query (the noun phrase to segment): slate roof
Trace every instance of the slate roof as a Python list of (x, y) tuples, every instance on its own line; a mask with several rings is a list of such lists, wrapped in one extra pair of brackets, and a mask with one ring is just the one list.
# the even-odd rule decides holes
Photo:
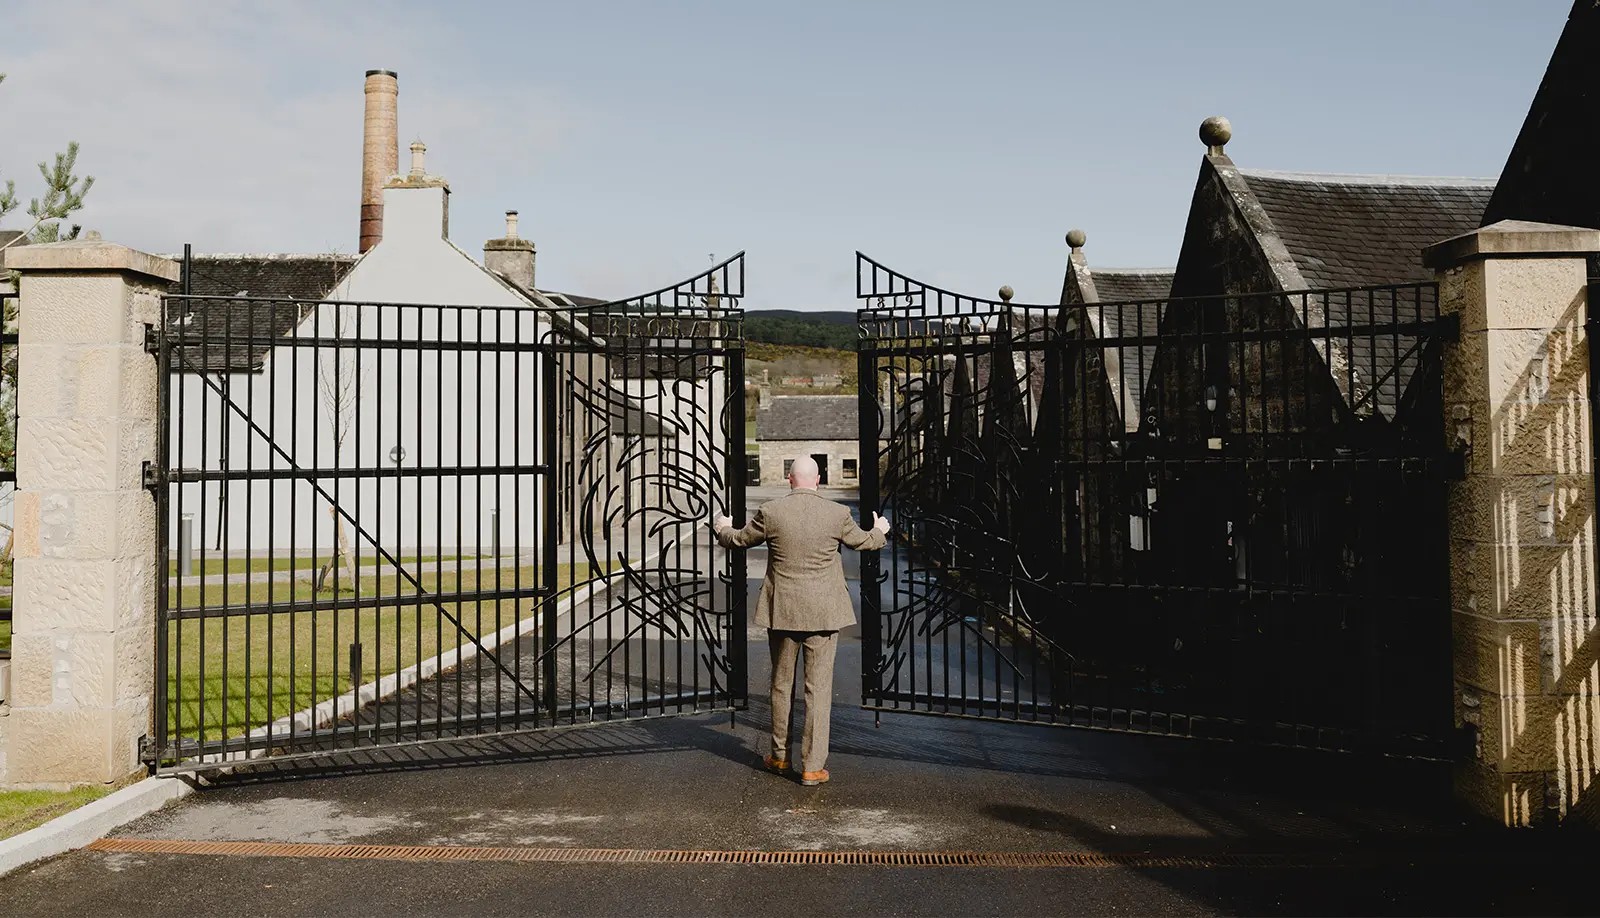
[(1100, 302), (1113, 302), (1164, 299), (1170, 295), (1174, 274), (1173, 268), (1153, 269), (1091, 269), (1090, 273)]
[[(312, 304), (325, 298), (356, 262), (356, 256), (328, 254), (228, 254), (220, 255), (194, 255), (191, 259), (191, 296), (235, 298), (236, 302), (201, 299), (194, 300), (170, 299), (168, 319), (199, 335), (220, 337), (231, 330), (233, 334), (268, 335), (274, 338), (290, 333), (307, 314)], [(250, 372), (259, 370), (271, 344), (229, 346), (185, 347), (180, 370)], [(169, 296), (178, 297), (183, 289), (180, 281), (169, 288)]]
[(757, 421), (758, 440), (855, 440), (858, 436), (858, 396), (774, 396), (770, 407), (759, 410)]
[[(1310, 290), (1427, 282), (1433, 273), (1422, 265), (1421, 250), (1427, 246), (1476, 228), (1494, 190), (1494, 179), (1324, 174), (1239, 170)], [(1363, 413), (1374, 408), (1392, 418), (1419, 361), (1410, 353), (1418, 342), (1411, 336), (1355, 335), (1330, 372), (1352, 385), (1352, 403)], [(1396, 302), (1381, 295), (1348, 297), (1333, 295), (1315, 298), (1312, 308), (1321, 308), (1332, 326), (1431, 318), (1437, 308), (1432, 297), (1401, 294)]]
[(1493, 179), (1449, 178), (1291, 173), (1240, 169), (1241, 174), (1267, 214), (1307, 284), (1312, 290), (1429, 281), (1433, 274), (1421, 264), (1421, 252), (1425, 246), (1476, 229), (1496, 185)]

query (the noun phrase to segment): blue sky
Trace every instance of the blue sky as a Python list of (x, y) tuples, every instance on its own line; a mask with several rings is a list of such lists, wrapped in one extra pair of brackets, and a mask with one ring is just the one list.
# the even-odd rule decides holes
[(401, 145), (419, 136), (429, 144), (429, 167), (452, 181), (451, 238), (471, 253), (502, 230), (502, 210), (520, 209), (523, 233), (538, 243), (540, 286), (616, 298), (669, 283), (739, 248), (749, 250), (748, 306), (852, 310), (855, 249), (929, 282), (984, 295), (1009, 282), (1022, 302), (1051, 301), (1059, 295), (1067, 228), (1085, 228), (1092, 265), (1167, 266), (1174, 260), (1202, 149), (1194, 132), (1204, 116), (1226, 114), (1235, 126), (1229, 153), (1246, 169), (1497, 176), (1563, 25), (1571, 0), (1343, 0), (1339, 2), (844, 2), (334, 3), (298, 0), (269, 3), (12, 1), (0, 104), (0, 175), (33, 194), (34, 164), (72, 138), (84, 144), (79, 166), (99, 179), (82, 220), (113, 240), (160, 252), (193, 242), (199, 251), (353, 251), (357, 236), (363, 71), (377, 67), (399, 72)]

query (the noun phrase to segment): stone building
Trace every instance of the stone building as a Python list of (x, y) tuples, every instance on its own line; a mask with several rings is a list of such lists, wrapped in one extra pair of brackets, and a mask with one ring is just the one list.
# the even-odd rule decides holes
[(859, 477), (858, 396), (776, 396), (757, 413), (757, 439), (760, 462), (760, 484), (777, 485), (784, 483), (791, 461), (801, 456), (809, 456), (817, 461), (823, 487), (855, 487)]
[[(1120, 346), (1116, 353), (1149, 362), (1136, 432), (1114, 422), (1066, 431), (1066, 453), (1146, 462), (1089, 467), (1101, 478), (1081, 500), (1079, 552), (1090, 581), (1181, 583), (1219, 595), (1351, 591), (1379, 582), (1402, 590), (1418, 571), (1440, 570), (1447, 547), (1430, 526), (1446, 500), (1440, 475), (1425, 481), (1395, 465), (1344, 465), (1295, 457), (1346, 457), (1338, 463), (1402, 453), (1415, 436), (1434, 436), (1442, 410), (1435, 385), (1414, 384), (1424, 340), (1398, 331), (1360, 331), (1433, 319), (1438, 308), (1432, 273), (1420, 259), (1426, 245), (1475, 229), (1494, 189), (1493, 180), (1279, 172), (1239, 168), (1223, 150), (1232, 133), (1225, 119), (1209, 119), (1200, 132), (1206, 145), (1154, 352)], [(1354, 642), (1383, 627), (1393, 652), (1370, 678), (1375, 692), (1390, 698), (1424, 692), (1422, 670), (1402, 661), (1430, 659), (1429, 629), (1399, 625), (1437, 614), (1432, 607), (1411, 612), (1384, 604), (1331, 639)], [(1429, 714), (1392, 707), (1397, 731), (1419, 730)], [(1102, 534), (1121, 532), (1114, 522), (1119, 506), (1127, 507), (1127, 546), (1112, 546)]]
[[(1092, 269), (1083, 250), (1088, 236), (1080, 229), (1067, 233), (1069, 256), (1062, 290), (1058, 334), (1070, 341), (1083, 341), (1083, 346), (1065, 348), (1062, 435), (1065, 459), (1108, 459), (1124, 453), (1125, 440), (1138, 432), (1143, 418), (1142, 401), (1157, 352), (1154, 345), (1118, 341), (1157, 336), (1174, 276), (1171, 268), (1133, 269)], [(1138, 506), (1144, 489), (1126, 483), (1124, 471), (1108, 466), (1101, 472), (1068, 470), (1064, 493), (1078, 504), (1074, 530), (1063, 534), (1064, 544), (1077, 547), (1067, 552), (1071, 578), (1107, 579), (1122, 567), (1126, 550), (1147, 548), (1146, 515), (1129, 509)], [(1083, 481), (1088, 474), (1099, 475), (1100, 481)]]

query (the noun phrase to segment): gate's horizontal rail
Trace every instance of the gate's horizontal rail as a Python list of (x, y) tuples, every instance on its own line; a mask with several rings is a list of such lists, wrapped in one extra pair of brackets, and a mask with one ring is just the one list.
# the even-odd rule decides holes
[[(917, 320), (933, 323), (926, 331), (878, 335), (862, 341), (859, 351), (873, 354), (896, 354), (921, 351), (936, 352), (939, 356), (954, 355), (965, 352), (987, 354), (994, 348), (990, 339), (998, 332), (1009, 332), (1011, 351), (1041, 350), (1052, 346), (1098, 350), (1191, 343), (1239, 343), (1340, 340), (1350, 338), (1438, 337), (1451, 340), (1455, 335), (1455, 323), (1442, 320), (1405, 321), (1360, 325), (1303, 326), (1261, 330), (1172, 332), (1090, 338), (1058, 338), (1054, 344), (1042, 337), (1043, 329), (1026, 327), (983, 329), (938, 329), (936, 320)], [(905, 321), (862, 315), (860, 323)], [(949, 342), (953, 338), (981, 338), (985, 340), (957, 344)]]
[[(1200, 455), (1168, 458), (1154, 457), (1134, 457), (1114, 459), (1063, 459), (1058, 461), (1059, 468), (1070, 470), (1132, 470), (1183, 471), (1200, 467), (1287, 472), (1337, 471), (1344, 474), (1363, 469), (1378, 470), (1427, 472), (1458, 467), (1461, 460), (1455, 453), (1442, 452), (1434, 456), (1330, 456), (1326, 455), (1269, 457), (1259, 456)], [(1105, 441), (1095, 441), (1098, 446)]]
[[(167, 347), (188, 352), (220, 353), (248, 346), (280, 348), (399, 351), (407, 353), (426, 352), (458, 352), (481, 353), (490, 352), (533, 353), (548, 352), (550, 345), (537, 341), (521, 342), (429, 340), (394, 337), (385, 338), (233, 334), (210, 334), (187, 337), (180, 332), (172, 332), (166, 340)], [(189, 368), (174, 367), (173, 372), (194, 372)], [(216, 372), (216, 368), (208, 367), (208, 372)], [(528, 330), (534, 331), (531, 321)]]
[(1324, 588), (1290, 588), (1193, 585), (1177, 583), (1150, 583), (1099, 581), (1069, 581), (1057, 581), (1058, 588), (1090, 592), (1129, 592), (1227, 596), (1242, 600), (1289, 600), (1308, 603), (1314, 602), (1349, 607), (1353, 613), (1375, 612), (1366, 603), (1443, 604), (1439, 596), (1371, 592), (1350, 592)]
[(460, 478), (549, 474), (552, 470), (550, 465), (543, 463), (533, 464), (472, 466), (436, 466), (416, 467), (404, 466), (343, 468), (327, 467), (224, 469), (204, 469), (182, 468), (169, 470), (166, 475), (168, 483), (262, 480), (336, 480), (369, 479)]
[[(226, 618), (259, 615), (269, 615), (305, 612), (337, 612), (387, 607), (433, 606), (441, 604), (454, 604), (540, 598), (557, 594), (557, 588), (528, 588), (438, 593), (390, 593), (372, 592), (357, 596), (348, 596), (285, 602), (197, 606), (190, 608), (171, 607), (167, 613), (167, 620)], [(470, 573), (475, 568), (467, 566), (460, 569)], [(225, 587), (216, 584), (215, 589), (221, 593)], [(484, 568), (485, 572), (495, 570), (502, 568)], [(506, 580), (516, 579), (502, 576)]]
[[(187, 759), (159, 769), (163, 773), (208, 771), (248, 764), (241, 756), (273, 749), (300, 749), (320, 745), (326, 748), (257, 760), (265, 763), (409, 745), (463, 741), (473, 737), (620, 723), (681, 714), (686, 707), (707, 714), (746, 709), (744, 699), (732, 699), (726, 689), (705, 689), (698, 693), (680, 693), (624, 702), (561, 705), (552, 713), (547, 707), (527, 707), (407, 720), (333, 725), (272, 735), (241, 736), (201, 743), (187, 737), (161, 751), (161, 759)], [(458, 731), (453, 733), (394, 743), (349, 745), (350, 740), (374, 740), (382, 734), (426, 733), (432, 731)]]
[[(1027, 725), (1156, 734), (1175, 738), (1254, 742), (1298, 748), (1313, 748), (1343, 752), (1372, 751), (1412, 758), (1445, 760), (1449, 758), (1448, 744), (1438, 738), (1421, 736), (1397, 737), (1375, 736), (1353, 729), (1282, 722), (1262, 722), (1220, 716), (1152, 711), (1138, 708), (1068, 704), (1057, 706), (1046, 703), (955, 697), (886, 690), (875, 692), (862, 708), (886, 713), (912, 714)], [(974, 708), (994, 710), (997, 714), (971, 713)]]

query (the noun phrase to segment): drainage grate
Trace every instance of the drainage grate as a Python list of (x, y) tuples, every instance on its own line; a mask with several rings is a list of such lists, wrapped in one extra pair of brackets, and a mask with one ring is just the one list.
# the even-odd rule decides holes
[(237, 842), (123, 838), (105, 838), (88, 845), (88, 850), (111, 853), (169, 854), (217, 856), (318, 858), (405, 861), (452, 861), (587, 864), (689, 864), (917, 867), (1200, 869), (1240, 867), (1301, 867), (1333, 865), (1336, 860), (1285, 855), (1189, 855), (1115, 854), (1086, 852), (882, 851), (793, 851), (616, 849), (594, 848), (436, 846)]

